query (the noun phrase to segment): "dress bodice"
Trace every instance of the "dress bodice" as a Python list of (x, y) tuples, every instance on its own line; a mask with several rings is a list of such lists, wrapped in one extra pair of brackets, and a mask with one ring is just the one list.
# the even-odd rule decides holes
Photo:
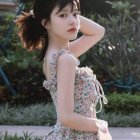
[(91, 115), (98, 102), (100, 103), (100, 108), (98, 112), (97, 110), (97, 113), (101, 111), (102, 107), (102, 103), (101, 98), (103, 98), (103, 102), (106, 103), (107, 103), (107, 99), (105, 98), (103, 90), (101, 85), (97, 79), (95, 74), (93, 74), (93, 70), (90, 68), (86, 66), (87, 67), (77, 67), (81, 64), (80, 63), (79, 59), (74, 56), (71, 51), (64, 49), (62, 49), (56, 53), (55, 52), (52, 56), (52, 60), (50, 63), (51, 79), (49, 80), (44, 80), (43, 85), (47, 90), (49, 90), (54, 104), (55, 104), (56, 107), (57, 97), (57, 69), (56, 71), (57, 65), (57, 61), (59, 56), (64, 53), (70, 53), (74, 58), (77, 66), (76, 67), (75, 75), (74, 92), (74, 111), (81, 114), (82, 115), (86, 115), (87, 117), (91, 117)]

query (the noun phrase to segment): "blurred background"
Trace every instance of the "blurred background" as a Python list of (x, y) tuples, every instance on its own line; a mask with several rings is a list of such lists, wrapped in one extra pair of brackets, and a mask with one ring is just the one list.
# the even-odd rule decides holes
[[(91, 67), (104, 88), (105, 93), (109, 101), (109, 104), (104, 106), (102, 114), (98, 114), (100, 118), (104, 118), (109, 121), (109, 126), (140, 126), (140, 118), (139, 120), (140, 112), (140, 0), (112, 0), (108, 1), (102, 0), (81, 0), (81, 14), (91, 19), (105, 27), (106, 31), (104, 38), (98, 43), (79, 58), (81, 63), (80, 66), (87, 66)], [(37, 61), (37, 56), (38, 52), (28, 52), (22, 48), (22, 46), (17, 34), (17, 29), (13, 21), (17, 15), (18, 15), (23, 11), (29, 12), (32, 8), (33, 0), (0, 0), (0, 124), (28, 124), (37, 125), (54, 124), (56, 117), (55, 111), (49, 91), (43, 88), (42, 83), (45, 78), (42, 71), (42, 62)], [(81, 32), (77, 35), (80, 36)]]

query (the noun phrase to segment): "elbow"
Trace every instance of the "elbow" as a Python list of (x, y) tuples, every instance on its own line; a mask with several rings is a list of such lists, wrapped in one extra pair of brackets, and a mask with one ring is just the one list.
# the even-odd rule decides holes
[(101, 40), (104, 36), (105, 34), (105, 28), (101, 26), (96, 35), (97, 42)]
[(58, 117), (58, 119), (63, 125), (68, 126), (70, 123), (70, 116), (72, 115), (68, 114), (66, 115), (62, 115)]
[(105, 28), (101, 26), (99, 34), (101, 39), (104, 37), (105, 33)]

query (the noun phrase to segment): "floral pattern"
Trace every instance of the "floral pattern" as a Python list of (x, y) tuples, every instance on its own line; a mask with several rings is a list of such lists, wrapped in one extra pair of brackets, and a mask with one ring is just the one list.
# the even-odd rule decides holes
[[(53, 59), (52, 59), (50, 67), (51, 71), (51, 79), (49, 80), (44, 80), (43, 85), (47, 90), (49, 90), (54, 104), (55, 104), (56, 107), (57, 95), (56, 93), (57, 89), (57, 75), (56, 71), (57, 65), (57, 59), (61, 54), (66, 53), (70, 53), (75, 59), (76, 65), (77, 63), (76, 69), (74, 93), (74, 112), (78, 113), (87, 117), (91, 117), (92, 118), (96, 116), (95, 114), (99, 112), (101, 111), (102, 107), (101, 97), (103, 99), (103, 103), (105, 104), (107, 103), (107, 99), (105, 98), (103, 90), (100, 84), (96, 78), (96, 75), (94, 74), (92, 69), (86, 66), (87, 67), (77, 67), (81, 64), (80, 63), (79, 59), (74, 56), (71, 51), (64, 49), (62, 49), (58, 52), (53, 54)], [(71, 129), (65, 126), (61, 123), (57, 121), (53, 128), (43, 139), (44, 140), (97, 140), (97, 138), (95, 134), (91, 132), (82, 131), (74, 130), (76, 129)], [(101, 107), (99, 111), (97, 112), (96, 111), (96, 106), (98, 102), (100, 103)]]

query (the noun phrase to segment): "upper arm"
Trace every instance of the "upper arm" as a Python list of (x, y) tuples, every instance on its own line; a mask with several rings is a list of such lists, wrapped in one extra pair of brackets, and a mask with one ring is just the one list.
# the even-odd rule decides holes
[(97, 23), (93, 21), (82, 16), (79, 16), (80, 20), (80, 30), (83, 34), (84, 35), (79, 38), (75, 40), (70, 43), (70, 47), (69, 47), (71, 51), (76, 57), (78, 57), (84, 53), (99, 41), (102, 39), (105, 33), (105, 28)]
[(84, 53), (90, 48), (94, 45), (99, 41), (101, 40), (104, 35), (105, 31), (105, 28), (97, 23), (91, 20), (80, 15), (79, 14), (80, 24), (80, 30), (84, 35), (76, 40), (71, 42), (69, 47), (71, 51), (76, 57), (78, 57)]
[(75, 74), (76, 64), (74, 59), (70, 54), (64, 53), (58, 58), (57, 73), (57, 116), (62, 122), (65, 119), (67, 114), (73, 113), (74, 107), (74, 90)]
[(84, 35), (74, 41), (73, 40), (70, 44), (70, 48), (69, 46), (70, 49), (72, 53), (73, 51), (73, 54), (77, 57), (78, 57), (83, 54), (87, 51), (94, 45), (99, 41), (101, 41), (99, 40), (103, 37), (104, 33), (103, 35)]

